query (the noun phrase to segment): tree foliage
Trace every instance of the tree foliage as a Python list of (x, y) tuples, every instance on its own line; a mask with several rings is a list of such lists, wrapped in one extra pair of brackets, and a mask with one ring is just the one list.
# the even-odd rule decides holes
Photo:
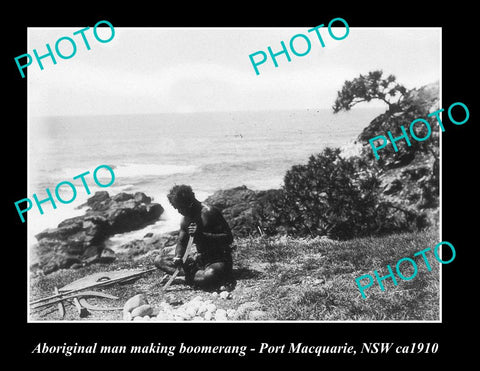
[(327, 148), (321, 153), (310, 157), (309, 162), (305, 165), (295, 165), (285, 174), (283, 189), (255, 207), (256, 219), (261, 221), (262, 229), (268, 234), (284, 233), (297, 236), (325, 236), (338, 239), (345, 239), (408, 229), (403, 223), (389, 217), (389, 205), (379, 201), (380, 183), (374, 172), (365, 160), (358, 157), (342, 158), (339, 148)]
[(346, 81), (339, 92), (332, 108), (335, 114), (343, 110), (347, 111), (357, 104), (363, 102), (369, 102), (375, 99), (381, 100), (387, 104), (391, 112), (395, 111), (400, 105), (403, 98), (406, 94), (407, 90), (404, 86), (397, 83), (395, 75), (390, 75), (382, 79), (383, 71), (377, 70), (364, 75), (360, 74), (360, 76), (350, 81)]

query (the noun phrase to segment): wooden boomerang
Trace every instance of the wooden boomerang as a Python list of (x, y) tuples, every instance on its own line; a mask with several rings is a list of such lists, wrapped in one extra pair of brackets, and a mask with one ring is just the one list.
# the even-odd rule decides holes
[(31, 309), (36, 309), (40, 308), (75, 298), (88, 296), (93, 297), (99, 297), (117, 300), (115, 299), (120, 299), (115, 296), (100, 292), (92, 291), (81, 291), (83, 292), (69, 293), (65, 294), (60, 297), (56, 297), (51, 299), (51, 300), (38, 303), (31, 305)]
[[(193, 243), (193, 236), (190, 235), (186, 250), (182, 259), (182, 260), (184, 264), (191, 250)], [(171, 284), (178, 274), (180, 270), (178, 267), (164, 286), (162, 290), (163, 291), (165, 291)]]

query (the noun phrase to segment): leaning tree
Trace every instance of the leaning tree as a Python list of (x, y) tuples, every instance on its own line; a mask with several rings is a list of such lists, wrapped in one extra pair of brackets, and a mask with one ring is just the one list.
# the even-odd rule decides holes
[(369, 102), (376, 99), (385, 102), (388, 106), (388, 111), (392, 113), (400, 108), (402, 101), (407, 93), (407, 89), (402, 85), (396, 82), (396, 76), (390, 75), (385, 78), (382, 77), (384, 71), (376, 70), (364, 75), (360, 74), (360, 76), (350, 81), (345, 81), (344, 85), (338, 93), (337, 97), (333, 106), (333, 112), (336, 113), (343, 110), (347, 111), (357, 104), (363, 102)]

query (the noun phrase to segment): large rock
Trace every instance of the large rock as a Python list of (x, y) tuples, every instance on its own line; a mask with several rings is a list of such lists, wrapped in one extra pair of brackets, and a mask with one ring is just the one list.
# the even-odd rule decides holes
[(258, 228), (259, 222), (256, 218), (254, 210), (258, 207), (260, 203), (273, 194), (280, 191), (275, 189), (263, 191), (255, 191), (248, 189), (245, 185), (225, 190), (219, 190), (207, 198), (204, 202), (220, 210), (228, 223), (235, 237), (242, 237), (259, 233)]
[[(363, 131), (358, 138), (358, 142), (363, 144), (362, 156), (371, 162), (373, 167), (378, 168), (378, 173), (383, 191), (380, 200), (391, 205), (391, 217), (396, 225), (410, 224), (413, 219), (419, 229), (429, 226), (437, 226), (439, 222), (439, 142), (440, 130), (435, 118), (428, 118), (428, 114), (439, 109), (439, 83), (434, 83), (409, 91), (398, 112), (393, 113), (388, 111), (375, 118)], [(400, 131), (400, 126), (403, 125), (408, 133), (411, 122), (418, 118), (428, 119), (432, 132), (427, 140), (420, 142), (411, 139), (411, 146), (407, 146), (405, 141), (401, 140), (396, 143), (399, 149), (396, 153), (390, 145), (380, 151), (380, 160), (373, 159), (372, 150), (368, 140), (374, 136), (385, 135), (390, 130), (395, 137)]]
[(144, 256), (154, 251), (162, 251), (162, 253), (168, 255), (172, 254), (175, 248), (179, 231), (175, 231), (173, 232), (156, 234), (150, 233), (146, 235), (143, 239), (137, 239), (126, 242), (117, 248), (117, 251), (122, 254), (123, 257), (130, 260), (139, 257)]
[(114, 252), (104, 247), (104, 241), (114, 234), (127, 232), (141, 228), (156, 221), (164, 211), (163, 207), (159, 204), (151, 202), (151, 198), (140, 192), (133, 194), (121, 193), (112, 197), (105, 191), (94, 193), (85, 204), (88, 208), (84, 215), (78, 216), (64, 220), (56, 228), (48, 229), (36, 235), (38, 243), (34, 247), (37, 257), (34, 269), (41, 269), (46, 275), (58, 269), (71, 267), (72, 265), (87, 264), (94, 262), (111, 262), (114, 258)]

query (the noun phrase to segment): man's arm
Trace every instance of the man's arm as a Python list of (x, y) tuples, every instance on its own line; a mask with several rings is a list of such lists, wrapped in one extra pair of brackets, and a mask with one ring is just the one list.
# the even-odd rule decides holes
[(179, 258), (182, 259), (185, 253), (189, 238), (189, 235), (186, 227), (184, 222), (182, 221), (180, 228), (180, 231), (177, 239), (177, 243), (175, 251), (175, 258)]

